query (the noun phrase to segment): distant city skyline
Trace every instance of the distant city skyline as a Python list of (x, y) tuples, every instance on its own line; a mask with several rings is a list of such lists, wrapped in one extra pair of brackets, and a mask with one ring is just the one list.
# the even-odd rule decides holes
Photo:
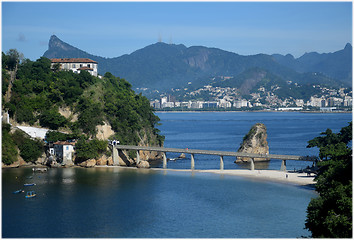
[(161, 41), (168, 43), (183, 44), (188, 47), (193, 46), (200, 46), (213, 47), (243, 55), (263, 54), (291, 54), (295, 57), (299, 57), (308, 52), (315, 51), (321, 53), (333, 52), (344, 48), (347, 43), (352, 43), (352, 2), (2, 2), (2, 51), (6, 53), (9, 49), (14, 48), (23, 53), (25, 57), (36, 61), (48, 48), (49, 36), (54, 35), (73, 46), (94, 55), (110, 58), (129, 54), (148, 45)]

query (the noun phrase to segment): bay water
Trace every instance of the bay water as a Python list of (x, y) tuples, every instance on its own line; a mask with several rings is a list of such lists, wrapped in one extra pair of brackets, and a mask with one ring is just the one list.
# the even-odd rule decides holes
[[(166, 137), (164, 147), (199, 149), (223, 151), (237, 151), (245, 136), (254, 124), (259, 123), (265, 124), (267, 130), (269, 150), (270, 154), (308, 156), (318, 156), (318, 148), (307, 148), (308, 141), (318, 136), (328, 128), (337, 133), (352, 120), (352, 113), (312, 113), (290, 112), (183, 112), (160, 112), (156, 114), (161, 118), (160, 130)], [(219, 156), (201, 155), (195, 155), (195, 169), (220, 169)], [(190, 156), (186, 155), (186, 159), (181, 159), (177, 161), (168, 161), (168, 167), (177, 169), (190, 168)], [(232, 169), (249, 168), (248, 164), (234, 164), (235, 158), (226, 156), (224, 159), (224, 169)], [(271, 160), (270, 162), (256, 164), (256, 168), (261, 169), (266, 169), (279, 170), (281, 165), (281, 160)], [(299, 170), (313, 164), (311, 162), (301, 161), (287, 161), (287, 170)], [(167, 158), (176, 158), (180, 154), (167, 153)]]
[[(285, 184), (251, 180), (235, 176), (220, 175), (209, 173), (161, 171), (145, 169), (125, 169), (114, 167), (51, 169), (46, 173), (33, 173), (32, 168), (2, 169), (2, 237), (7, 238), (196, 238), (295, 238), (311, 234), (304, 227), (307, 206), (311, 198), (318, 196), (314, 190)], [(337, 132), (351, 120), (351, 114), (253, 113), (236, 113), (158, 113), (162, 124), (159, 128), (162, 134), (166, 136), (165, 147), (231, 151), (236, 151), (243, 137), (254, 123), (262, 122), (267, 125), (270, 154), (314, 155), (319, 150), (306, 148), (307, 142), (329, 128)], [(212, 157), (197, 155), (195, 161), (196, 169), (218, 168), (218, 161)], [(168, 168), (190, 168), (190, 160), (188, 155), (184, 160), (168, 161)], [(23, 193), (15, 194), (11, 192), (21, 188), (27, 191), (35, 190), (38, 196), (26, 200)], [(234, 159), (225, 159), (225, 169), (245, 167), (233, 163)], [(261, 168), (276, 169), (280, 168), (280, 161), (272, 160), (268, 165)], [(300, 168), (309, 163), (294, 163), (291, 167)], [(32, 183), (36, 186), (24, 187), (23, 183)], [(155, 167), (161, 167), (161, 162), (156, 162)]]

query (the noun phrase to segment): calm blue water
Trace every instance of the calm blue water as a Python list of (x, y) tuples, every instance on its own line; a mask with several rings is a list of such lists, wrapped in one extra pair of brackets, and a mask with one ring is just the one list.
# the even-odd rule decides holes
[[(162, 134), (166, 136), (164, 147), (228, 151), (237, 151), (244, 137), (255, 123), (263, 123), (267, 126), (268, 141), (270, 154), (301, 155), (299, 156), (318, 155), (318, 148), (306, 148), (308, 141), (318, 136), (328, 128), (332, 129), (335, 132), (339, 132), (341, 128), (347, 126), (348, 122), (352, 121), (352, 114), (340, 113), (320, 113), (280, 112), (220, 112), (216, 113), (210, 112), (190, 112), (182, 113), (160, 112), (156, 114), (160, 117), (162, 125), (159, 128)], [(219, 169), (219, 156), (195, 155), (195, 169)], [(168, 167), (177, 169), (186, 168), (190, 168), (190, 157), (188, 154), (184, 160), (172, 161), (168, 161)], [(224, 169), (236, 169), (249, 167), (245, 164), (234, 164), (235, 158), (231, 157), (224, 157)], [(313, 164), (308, 162), (287, 161), (287, 169), (291, 170), (304, 168)], [(266, 169), (274, 169), (279, 170), (281, 165), (281, 160), (273, 160), (266, 164), (259, 164), (257, 168)], [(168, 158), (177, 158), (179, 154), (167, 153)]]
[[(28, 168), (2, 170), (2, 237), (7, 238), (125, 238), (292, 238), (310, 235), (303, 229), (306, 216), (306, 208), (311, 198), (317, 197), (314, 191), (290, 185), (253, 181), (234, 176), (222, 176), (214, 174), (195, 173), (109, 168), (84, 169), (80, 168), (62, 169), (51, 169), (46, 173), (34, 173)], [(350, 114), (309, 114), (235, 113), (159, 113), (162, 123), (161, 130), (166, 136), (166, 146), (197, 149), (236, 150), (243, 136), (254, 122), (264, 122), (268, 128), (269, 142), (272, 153), (298, 154), (306, 144), (297, 142), (303, 139), (310, 140), (328, 127), (336, 131), (352, 119)], [(11, 194), (15, 190), (23, 188), (23, 183), (34, 182), (38, 185), (25, 188), (26, 191), (35, 190), (38, 195), (32, 199), (25, 199), (24, 194)], [(214, 165), (214, 159), (196, 157), (196, 168)], [(238, 168), (231, 158), (228, 164), (225, 159), (225, 167)], [(176, 165), (182, 168), (183, 163), (169, 161), (168, 166)], [(275, 161), (274, 166), (278, 167), (279, 162)], [(186, 158), (187, 169), (190, 163)], [(269, 168), (274, 165), (271, 161)]]
[[(307, 236), (308, 232), (303, 230), (306, 208), (311, 198), (316, 195), (313, 191), (281, 184), (254, 182), (231, 176), (221, 176), (214, 174), (197, 174), (170, 172), (157, 172), (149, 170), (121, 170), (112, 168), (76, 169), (52, 169), (46, 174), (35, 174), (31, 180), (26, 178), (32, 175), (31, 169), (7, 169), (2, 172), (3, 185), (2, 214), (2, 237), (27, 238), (31, 237), (60, 238), (66, 237), (83, 238), (103, 237), (108, 238), (216, 238), (225, 237), (230, 238), (299, 237), (303, 235)], [(36, 186), (26, 189), (37, 191), (38, 197), (31, 199), (25, 199), (23, 194), (12, 194), (13, 190), (21, 188), (23, 182), (37, 182)]]

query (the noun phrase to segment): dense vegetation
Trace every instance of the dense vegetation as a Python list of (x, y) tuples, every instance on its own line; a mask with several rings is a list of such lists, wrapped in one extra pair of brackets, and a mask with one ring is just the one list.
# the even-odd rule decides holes
[(2, 124), (2, 162), (8, 165), (16, 161), (17, 161), (18, 153), (16, 145), (13, 139), (12, 140), (12, 136), (10, 133), (10, 125), (8, 124)]
[[(70, 133), (70, 136), (65, 136), (51, 133), (49, 137), (55, 139), (71, 138), (96, 139), (97, 125), (109, 124), (116, 135), (110, 137), (116, 139), (125, 144), (138, 144), (143, 139), (147, 139), (145, 143), (152, 145), (162, 145), (164, 137), (158, 134), (159, 130), (154, 127), (158, 124), (159, 118), (155, 116), (147, 98), (140, 95), (136, 95), (127, 81), (114, 76), (107, 72), (103, 78), (94, 77), (84, 70), (79, 74), (68, 71), (60, 71), (56, 68), (51, 69), (51, 63), (49, 59), (42, 57), (34, 62), (27, 59), (17, 62), (16, 69), (10, 64), (10, 55), (2, 53), (3, 72), (3, 96), (9, 84), (9, 75), (11, 70), (16, 71), (16, 78), (13, 82), (10, 101), (3, 101), (3, 109), (8, 111), (12, 119), (21, 124), (26, 124), (48, 128), (52, 130)], [(60, 109), (65, 109), (71, 112), (70, 117), (65, 117), (60, 113)]]
[(328, 129), (319, 136), (309, 141), (308, 147), (318, 147), (320, 151), (319, 156), (322, 161), (317, 164), (320, 168), (317, 177), (316, 190), (319, 194), (319, 198), (312, 199), (307, 209), (307, 218), (305, 226), (312, 232), (312, 236), (318, 238), (352, 238), (352, 150), (350, 146), (352, 139), (352, 121), (349, 125), (341, 129), (337, 134)]
[(84, 161), (88, 159), (96, 159), (103, 154), (108, 155), (111, 153), (107, 151), (108, 143), (109, 142), (102, 140), (94, 139), (90, 141), (89, 141), (81, 139), (77, 142), (76, 147), (76, 162), (80, 162)]
[(20, 152), (20, 155), (24, 161), (29, 162), (34, 162), (43, 154), (44, 150), (43, 142), (39, 140), (33, 140), (23, 132), (17, 129), (14, 133), (10, 133), (11, 126), (8, 124), (2, 124), (2, 162), (8, 165), (16, 161), (18, 156), (18, 148)]

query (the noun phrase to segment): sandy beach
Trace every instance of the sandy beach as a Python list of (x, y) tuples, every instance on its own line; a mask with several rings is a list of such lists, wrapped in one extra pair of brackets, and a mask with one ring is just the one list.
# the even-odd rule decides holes
[(313, 173), (311, 176), (307, 176), (307, 173), (298, 173), (288, 172), (273, 170), (255, 170), (253, 171), (244, 169), (226, 170), (201, 170), (179, 169), (172, 169), (150, 168), (156, 170), (179, 171), (191, 172), (191, 171), (203, 173), (203, 172), (208, 173), (212, 173), (226, 175), (232, 175), (251, 179), (259, 181), (264, 181), (277, 182), (295, 185), (313, 187), (315, 183)]

